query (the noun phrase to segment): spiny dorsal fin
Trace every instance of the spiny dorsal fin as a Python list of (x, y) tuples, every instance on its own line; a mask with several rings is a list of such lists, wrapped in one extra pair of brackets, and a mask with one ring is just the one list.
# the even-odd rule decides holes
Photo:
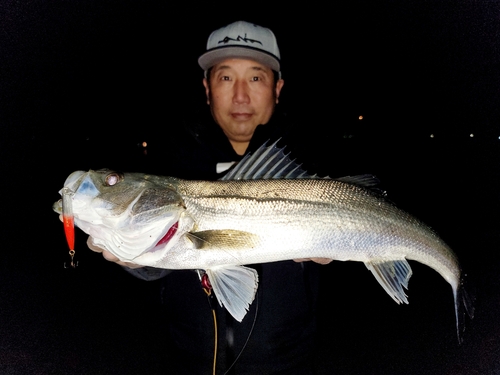
[[(284, 149), (277, 146), (279, 139), (268, 147), (267, 141), (252, 154), (248, 154), (237, 164), (224, 175), (220, 180), (235, 180), (270, 179), (311, 179), (320, 178), (329, 179), (329, 177), (319, 177), (315, 174), (311, 175), (292, 159), (288, 156), (291, 154), (285, 154)], [(375, 176), (368, 174), (342, 177), (334, 180), (346, 183), (357, 185), (371, 190), (378, 193), (383, 196), (386, 196), (385, 192), (379, 189), (380, 182)]]
[(283, 153), (284, 148), (276, 147), (279, 140), (267, 147), (267, 141), (252, 154), (248, 154), (224, 176), (219, 180), (240, 180), (263, 179), (294, 179), (319, 178), (315, 175), (310, 175), (297, 164), (294, 159), (290, 159), (288, 154)]

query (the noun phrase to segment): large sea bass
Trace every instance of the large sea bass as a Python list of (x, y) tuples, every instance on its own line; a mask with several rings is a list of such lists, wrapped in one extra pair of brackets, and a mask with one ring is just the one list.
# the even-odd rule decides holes
[(434, 269), (451, 285), (454, 297), (458, 336), (460, 341), (466, 309), (472, 318), (473, 307), (462, 285), (463, 278), (457, 256), (429, 227), (391, 203), (373, 187), (373, 176), (363, 176), (334, 179), (310, 176), (274, 145), (261, 147), (255, 154), (244, 159), (223, 178), (217, 181), (195, 181), (135, 173), (123, 174), (110, 170), (76, 171), (69, 176), (60, 192), (64, 199), (54, 203), (54, 210), (60, 214), (64, 208), (73, 212), (75, 225), (90, 236), (94, 244), (109, 251), (123, 261), (166, 269), (205, 269), (219, 302), (240, 322), (243, 318), (257, 291), (258, 279), (256, 271), (242, 265), (312, 257), (363, 262), (390, 296), (398, 303), (409, 303), (402, 287), (407, 288), (412, 273), (408, 260), (420, 262)]

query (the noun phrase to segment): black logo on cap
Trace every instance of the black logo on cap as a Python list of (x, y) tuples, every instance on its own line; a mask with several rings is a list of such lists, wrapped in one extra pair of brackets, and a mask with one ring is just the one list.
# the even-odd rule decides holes
[(249, 42), (252, 43), (258, 43), (262, 45), (263, 44), (259, 41), (254, 39), (247, 38), (245, 32), (245, 37), (242, 37), (238, 35), (239, 36), (235, 39), (228, 36), (227, 36), (222, 40), (217, 43), (219, 44), (223, 43), (225, 44), (229, 42), (230, 41), (243, 41), (247, 43)]

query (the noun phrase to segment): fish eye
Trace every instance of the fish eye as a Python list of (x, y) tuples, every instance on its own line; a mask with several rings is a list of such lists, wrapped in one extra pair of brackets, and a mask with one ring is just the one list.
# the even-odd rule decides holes
[(122, 178), (122, 176), (118, 173), (115, 172), (108, 174), (105, 179), (105, 184), (108, 186), (113, 186), (119, 182)]

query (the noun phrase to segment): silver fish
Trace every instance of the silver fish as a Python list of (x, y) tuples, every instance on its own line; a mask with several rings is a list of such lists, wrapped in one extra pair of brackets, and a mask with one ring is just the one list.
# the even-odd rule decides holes
[[(412, 273), (408, 260), (417, 261), (434, 269), (451, 285), (454, 297), (456, 322), (459, 341), (464, 327), (465, 311), (473, 318), (472, 302), (463, 286), (463, 275), (456, 255), (438, 235), (426, 225), (388, 201), (382, 193), (374, 188), (374, 177), (368, 175), (335, 179), (310, 176), (274, 144), (270, 146), (263, 145), (256, 153), (245, 158), (223, 178), (217, 181), (197, 181), (135, 173), (123, 174), (109, 170), (75, 171), (67, 178), (63, 188), (72, 192), (72, 207), (75, 225), (90, 236), (93, 244), (109, 251), (121, 260), (145, 266), (169, 269), (201, 269), (206, 271), (218, 300), (238, 321), (242, 320), (255, 296), (258, 284), (257, 271), (243, 265), (303, 258), (329, 258), (334, 260), (363, 262), (387, 293), (399, 304), (409, 302), (405, 293)], [(59, 200), (52, 208), (59, 213), (63, 210)]]

